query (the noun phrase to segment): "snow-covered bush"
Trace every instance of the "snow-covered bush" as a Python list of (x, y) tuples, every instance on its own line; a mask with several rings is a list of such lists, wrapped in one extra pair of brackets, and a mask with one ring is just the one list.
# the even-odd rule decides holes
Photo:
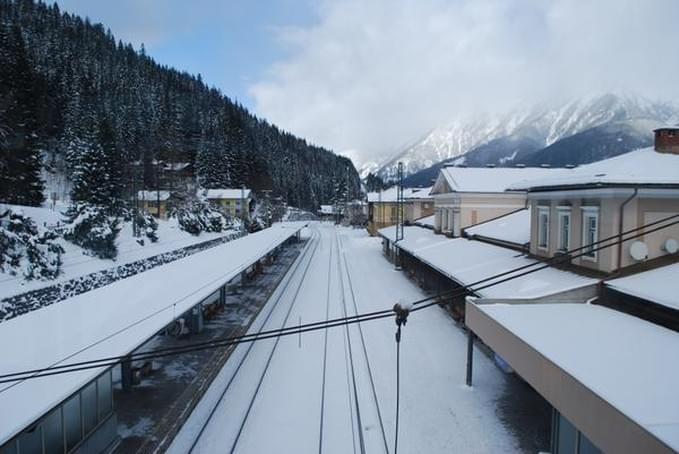
[(19, 211), (5, 210), (0, 216), (0, 269), (4, 272), (15, 275), (21, 272), (25, 279), (54, 279), (59, 275), (61, 264), (61, 255), (64, 251), (60, 244), (56, 242), (58, 235), (52, 231), (39, 228), (33, 220), (25, 216)]
[(109, 215), (106, 208), (81, 202), (76, 202), (70, 206), (65, 215), (68, 220), (64, 233), (66, 239), (80, 246), (99, 258), (114, 259), (117, 255), (117, 247), (115, 241), (121, 228), (119, 218)]
[(141, 214), (137, 215), (137, 216), (135, 221), (140, 232), (141, 232), (152, 242), (157, 242), (158, 240), (157, 231), (158, 227), (158, 223), (155, 218), (151, 215), (147, 213)]
[(193, 235), (198, 235), (202, 232), (221, 232), (225, 230), (228, 224), (227, 220), (224, 215), (210, 206), (207, 202), (201, 201), (195, 201), (189, 205), (178, 209), (173, 212), (172, 216), (177, 218), (178, 223), (181, 229)]

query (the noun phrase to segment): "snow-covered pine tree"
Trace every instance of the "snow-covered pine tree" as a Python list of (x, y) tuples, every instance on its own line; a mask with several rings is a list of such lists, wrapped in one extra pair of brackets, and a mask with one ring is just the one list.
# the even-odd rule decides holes
[(45, 83), (33, 70), (27, 56), (21, 29), (17, 26), (8, 26), (0, 22), (0, 104), (0, 115), (5, 123), (2, 127), (2, 140), (0, 140), (0, 200), (21, 205), (40, 205), (44, 199), (43, 190), (43, 183), (40, 176), (41, 168), (41, 145), (42, 139), (39, 125), (41, 113), (41, 105), (45, 96)]
[(15, 211), (7, 209), (0, 213), (0, 270), (13, 275), (21, 273), (26, 280), (40, 279), (54, 279), (59, 275), (61, 266), (61, 254), (65, 251), (57, 241), (58, 235), (52, 231), (38, 227), (33, 220), (27, 217), (20, 211)]

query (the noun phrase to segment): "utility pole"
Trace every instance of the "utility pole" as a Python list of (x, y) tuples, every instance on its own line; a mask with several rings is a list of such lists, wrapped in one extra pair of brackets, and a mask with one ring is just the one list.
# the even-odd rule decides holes
[(397, 246), (397, 243), (403, 239), (404, 235), (404, 208), (403, 185), (403, 166), (402, 162), (398, 162), (398, 174), (397, 197), (397, 219), (395, 239), (394, 243), (395, 249), (395, 255), (394, 260), (396, 270), (401, 270), (400, 255), (400, 251)]
[(160, 180), (159, 167), (162, 163), (162, 161), (158, 160), (157, 159), (154, 166), (155, 168), (156, 192), (157, 200), (157, 216), (160, 220), (161, 215), (160, 198), (160, 186), (161, 188)]
[(241, 218), (241, 231), (244, 235), (246, 229), (245, 228), (245, 215), (246, 211), (245, 202), (245, 185), (242, 185), (241, 188), (241, 214), (240, 212)]

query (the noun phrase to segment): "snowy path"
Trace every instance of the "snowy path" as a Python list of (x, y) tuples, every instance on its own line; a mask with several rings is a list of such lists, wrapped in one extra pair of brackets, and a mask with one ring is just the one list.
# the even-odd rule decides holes
[[(392, 452), (394, 439), (395, 348), (393, 319), (388, 319), (309, 333), (239, 346), (173, 443), (170, 452), (214, 452), (379, 453)], [(413, 314), (403, 331), (399, 452), (408, 453), (467, 452), (511, 452), (517, 450), (517, 442), (497, 418), (495, 401), (501, 393), (504, 376), (482, 353), (475, 356), (475, 387), (471, 390), (464, 385), (466, 337), (443, 311), (435, 308)], [(381, 254), (380, 242), (362, 232), (325, 225), (316, 225), (311, 228), (309, 244), (253, 325), (253, 330), (278, 328), (352, 314), (390, 308), (396, 300), (415, 300), (425, 295), (402, 274), (394, 270)]]

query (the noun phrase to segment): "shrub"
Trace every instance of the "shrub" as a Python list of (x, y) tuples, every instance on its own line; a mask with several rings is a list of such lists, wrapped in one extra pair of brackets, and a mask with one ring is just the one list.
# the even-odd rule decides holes
[(82, 202), (78, 202), (71, 205), (65, 215), (68, 220), (64, 234), (66, 239), (80, 246), (96, 257), (107, 259), (114, 259), (117, 255), (117, 247), (115, 243), (117, 236), (120, 231), (120, 223), (118, 217), (109, 216), (107, 208)]

